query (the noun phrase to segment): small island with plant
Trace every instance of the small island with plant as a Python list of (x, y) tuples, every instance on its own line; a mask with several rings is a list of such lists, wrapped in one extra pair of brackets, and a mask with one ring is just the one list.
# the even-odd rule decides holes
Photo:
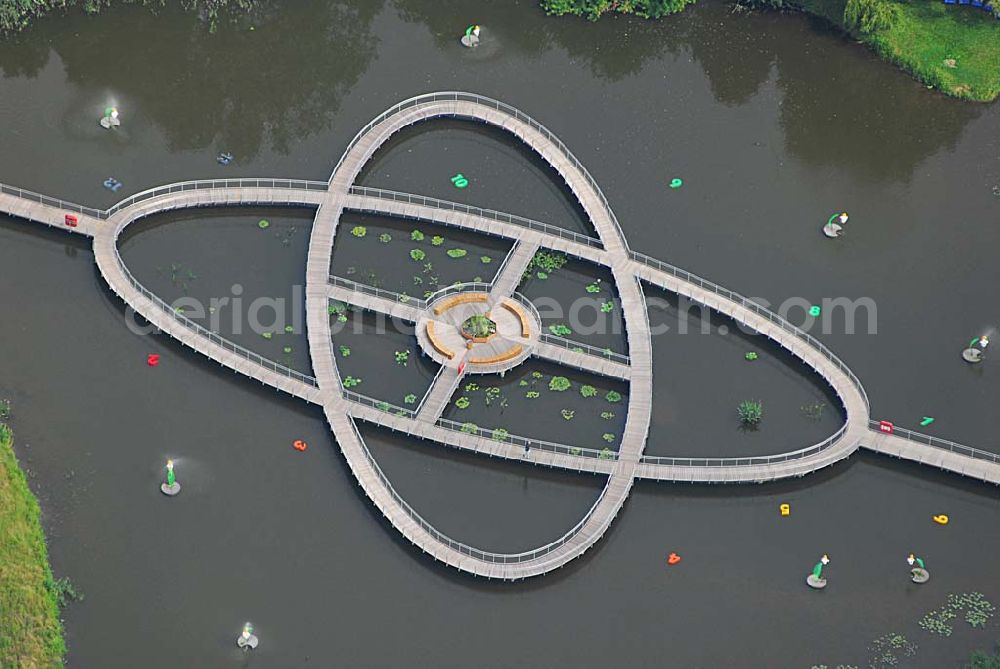
[(482, 314), (477, 314), (467, 318), (462, 324), (461, 328), (461, 332), (464, 337), (474, 342), (483, 342), (487, 340), (495, 334), (497, 329), (497, 324), (486, 315)]

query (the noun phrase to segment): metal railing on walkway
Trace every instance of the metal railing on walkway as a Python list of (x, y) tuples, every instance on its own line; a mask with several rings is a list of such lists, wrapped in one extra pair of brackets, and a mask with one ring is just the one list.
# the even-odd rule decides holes
[[(1000, 454), (971, 447), (952, 441), (894, 426), (891, 435), (896, 436), (918, 443), (976, 459), (1000, 464)], [(869, 428), (875, 431), (880, 431), (880, 421), (870, 419)]]
[[(163, 195), (185, 191), (230, 188), (269, 188), (287, 190), (327, 191), (328, 183), (321, 181), (269, 178), (236, 178), (232, 179), (197, 180), (174, 183), (142, 191), (124, 199), (105, 210), (85, 206), (51, 197), (21, 188), (0, 183), (0, 193), (11, 195), (57, 208), (69, 212), (79, 213), (102, 220), (106, 220), (119, 211), (142, 201)], [(273, 201), (276, 205), (292, 203), (296, 201), (289, 198), (287, 202)]]
[(600, 348), (575, 340), (545, 332), (541, 332), (539, 337), (542, 342), (552, 344), (575, 352), (587, 354), (621, 363), (625, 365), (630, 365), (630, 360), (629, 356), (615, 352), (607, 348)]
[(603, 244), (599, 239), (557, 226), (532, 219), (494, 210), (477, 207), (431, 197), (377, 188), (360, 186), (352, 186), (349, 190), (349, 194), (420, 205), (443, 210), (454, 211), (511, 224), (572, 241), (597, 249), (603, 249)]
[(104, 210), (88, 207), (41, 194), (25, 189), (0, 183), (0, 193), (10, 195), (30, 201), (54, 207), (64, 211), (78, 213), (96, 218), (106, 218)]
[(818, 454), (826, 449), (843, 436), (847, 428), (846, 424), (840, 427), (833, 435), (814, 445), (799, 450), (774, 455), (724, 458), (699, 458), (643, 455), (640, 459), (640, 463), (663, 466), (698, 467), (723, 467), (765, 465), (798, 460)]

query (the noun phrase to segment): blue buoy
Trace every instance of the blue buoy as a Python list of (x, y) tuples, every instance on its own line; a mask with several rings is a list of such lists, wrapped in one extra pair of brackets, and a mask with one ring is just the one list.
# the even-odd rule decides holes
[(230, 153), (220, 153), (217, 157), (217, 162), (222, 165), (229, 165), (235, 157)]
[(103, 186), (113, 192), (118, 192), (122, 186), (122, 183), (113, 177), (109, 177), (103, 182)]

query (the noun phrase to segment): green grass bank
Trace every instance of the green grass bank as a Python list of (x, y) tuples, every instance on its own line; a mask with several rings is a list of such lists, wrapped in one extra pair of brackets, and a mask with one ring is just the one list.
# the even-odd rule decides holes
[(58, 586), (54, 580), (49, 566), (46, 543), (40, 520), (40, 509), (12, 450), (12, 433), (6, 425), (0, 423), (0, 668), (46, 669), (62, 667), (65, 649), (59, 612)]
[[(780, 9), (796, 9), (821, 17), (868, 45), (883, 58), (895, 64), (926, 84), (958, 98), (979, 101), (994, 101), (1000, 94), (1000, 21), (991, 14), (970, 6), (947, 5), (935, 0), (738, 0), (743, 4)], [(682, 10), (691, 0), (539, 0), (546, 12), (554, 15), (571, 14), (595, 20), (607, 12), (631, 13), (647, 18), (659, 18)], [(850, 1), (853, 16), (861, 19), (847, 21), (844, 14)], [(995, 0), (995, 6), (1000, 12), (1000, 0)]]

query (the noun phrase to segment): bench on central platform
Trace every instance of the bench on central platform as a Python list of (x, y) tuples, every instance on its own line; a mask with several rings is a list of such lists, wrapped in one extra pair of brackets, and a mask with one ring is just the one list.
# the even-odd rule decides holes
[(503, 308), (509, 311), (517, 317), (521, 325), (521, 336), (527, 339), (530, 335), (530, 328), (527, 316), (521, 306), (508, 300), (504, 300), (501, 304)]
[(504, 352), (490, 357), (478, 357), (470, 358), (468, 362), (475, 364), (488, 364), (504, 362), (516, 357), (523, 351), (523, 346), (517, 343), (516, 345)]
[(441, 343), (436, 337), (434, 331), (434, 321), (427, 321), (425, 327), (427, 338), (435, 350), (449, 360), (451, 360), (455, 357), (455, 353)]
[(472, 303), (486, 303), (488, 300), (488, 294), (484, 293), (462, 293), (446, 300), (440, 304), (434, 307), (434, 315), (440, 315), (452, 308), (461, 304)]

